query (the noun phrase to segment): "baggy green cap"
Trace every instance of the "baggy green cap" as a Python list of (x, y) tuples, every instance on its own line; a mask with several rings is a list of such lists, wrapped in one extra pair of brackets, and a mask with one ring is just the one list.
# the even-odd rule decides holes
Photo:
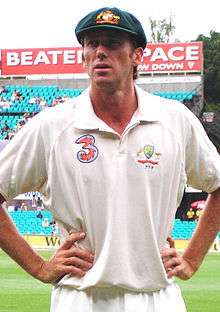
[(75, 32), (77, 38), (80, 44), (81, 44), (83, 38), (87, 32), (87, 31), (95, 29), (113, 29), (125, 32), (131, 35), (136, 42), (137, 47), (145, 48), (147, 41), (144, 31), (141, 24), (137, 18), (132, 14), (114, 7), (112, 8), (108, 7), (104, 7), (94, 11), (85, 16), (82, 20), (80, 20), (76, 27)]

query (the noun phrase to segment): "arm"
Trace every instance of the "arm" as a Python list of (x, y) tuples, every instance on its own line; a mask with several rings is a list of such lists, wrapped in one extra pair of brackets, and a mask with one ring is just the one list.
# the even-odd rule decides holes
[[(72, 275), (80, 277), (84, 276), (86, 272), (91, 268), (93, 260), (93, 255), (87, 251), (74, 246), (74, 243), (85, 238), (85, 233), (74, 233), (69, 236), (61, 247), (56, 252), (49, 261), (45, 261), (41, 256), (37, 254), (18, 232), (15, 226), (5, 210), (0, 207), (0, 247), (16, 262), (27, 272), (34, 277), (46, 283), (51, 283), (55, 282), (61, 278), (66, 274), (70, 273)], [(0, 194), (0, 202), (6, 201)]]
[(196, 271), (198, 269), (208, 251), (216, 236), (220, 229), (220, 188), (212, 193), (208, 195), (206, 206), (203, 213), (200, 218), (195, 232), (190, 242), (183, 255), (184, 259), (188, 261)]
[(208, 195), (205, 209), (199, 221), (196, 229), (187, 247), (182, 256), (179, 256), (175, 248), (165, 249), (161, 254), (163, 262), (169, 278), (175, 275), (176, 276), (182, 279), (188, 279), (197, 271), (215, 238), (220, 229), (220, 188)]

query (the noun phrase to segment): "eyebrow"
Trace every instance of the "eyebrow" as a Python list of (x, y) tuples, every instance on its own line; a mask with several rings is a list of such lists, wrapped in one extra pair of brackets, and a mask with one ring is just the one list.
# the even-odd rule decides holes
[[(106, 38), (102, 38), (101, 40), (108, 40), (113, 39), (111, 38), (127, 41), (125, 40), (130, 41), (134, 48), (137, 48), (137, 44), (135, 40), (131, 35), (124, 33), (115, 32), (110, 34), (108, 33), (106, 34)], [(99, 32), (96, 33), (94, 32), (90, 33), (88, 33), (82, 38), (81, 45), (84, 46), (84, 41), (87, 40), (99, 40)]]

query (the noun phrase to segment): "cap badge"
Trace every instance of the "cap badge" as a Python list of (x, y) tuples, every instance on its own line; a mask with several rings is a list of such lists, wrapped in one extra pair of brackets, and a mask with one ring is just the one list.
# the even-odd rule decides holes
[(105, 10), (107, 11), (102, 11), (101, 13), (97, 15), (96, 20), (96, 24), (118, 24), (120, 19), (120, 16), (116, 15), (110, 10)]

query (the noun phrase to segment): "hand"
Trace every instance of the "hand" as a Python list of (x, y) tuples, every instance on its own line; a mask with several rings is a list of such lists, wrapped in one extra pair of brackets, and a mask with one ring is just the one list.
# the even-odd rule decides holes
[(88, 270), (92, 267), (94, 258), (93, 254), (87, 250), (82, 249), (76, 245), (77, 242), (85, 238), (85, 233), (81, 233), (77, 232), (78, 233), (73, 233), (69, 235), (65, 241), (55, 253), (49, 261), (43, 261), (41, 266), (36, 273), (36, 277), (40, 280), (45, 283), (54, 283), (58, 282), (61, 278), (67, 274), (71, 274), (72, 275), (80, 278), (84, 276)]
[(175, 276), (183, 280), (186, 280), (190, 278), (196, 271), (190, 263), (190, 262), (185, 259), (184, 258), (184, 257), (179, 255), (175, 247), (175, 244), (171, 237), (168, 237), (167, 241), (169, 242), (170, 246), (170, 248), (166, 248), (161, 252), (161, 256), (167, 275), (168, 278), (171, 278)]

